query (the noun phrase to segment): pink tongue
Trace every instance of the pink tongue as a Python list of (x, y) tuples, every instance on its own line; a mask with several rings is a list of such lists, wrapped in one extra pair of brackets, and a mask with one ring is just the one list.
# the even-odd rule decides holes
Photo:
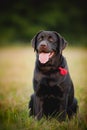
[(51, 53), (40, 53), (39, 56), (39, 61), (44, 64), (49, 60), (50, 54)]

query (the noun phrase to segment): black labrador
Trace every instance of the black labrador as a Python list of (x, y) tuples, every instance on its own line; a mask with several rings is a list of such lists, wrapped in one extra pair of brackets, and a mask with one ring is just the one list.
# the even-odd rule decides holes
[(44, 116), (49, 117), (49, 116), (58, 118), (59, 121), (65, 120), (67, 115), (70, 118), (77, 113), (77, 109), (78, 107), (76, 98), (74, 98), (74, 88), (69, 72), (66, 60), (63, 56), (62, 53), (63, 49), (66, 47), (67, 43), (65, 39), (58, 33), (54, 31), (40, 31), (40, 32), (36, 34), (32, 40), (32, 45), (34, 49), (36, 52), (36, 61), (34, 73), (33, 83), (34, 93), (31, 97), (29, 104), (30, 115), (35, 117), (35, 118), (39, 120), (40, 119)]

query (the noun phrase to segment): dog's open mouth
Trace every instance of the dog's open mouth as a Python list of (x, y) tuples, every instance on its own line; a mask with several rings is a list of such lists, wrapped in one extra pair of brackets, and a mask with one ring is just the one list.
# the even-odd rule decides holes
[(47, 53), (43, 52), (39, 53), (39, 61), (43, 64), (44, 64), (49, 61), (49, 59), (53, 57), (55, 52), (54, 51)]

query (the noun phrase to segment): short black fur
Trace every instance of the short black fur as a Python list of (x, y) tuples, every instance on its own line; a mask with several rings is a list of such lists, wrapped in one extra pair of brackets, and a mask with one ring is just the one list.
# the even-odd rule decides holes
[[(57, 32), (51, 31), (41, 31), (33, 38), (32, 43), (32, 47), (33, 45), (35, 52), (36, 50), (36, 62), (35, 66), (33, 82), (34, 94), (32, 94), (31, 99), (29, 103), (29, 107), (30, 111), (29, 113), (32, 117), (33, 116), (39, 120), (40, 119), (44, 116), (48, 117), (49, 116), (58, 118), (59, 121), (65, 120), (67, 115), (70, 118), (77, 113), (77, 110), (78, 106), (76, 98), (74, 96), (74, 88), (69, 72), (66, 60), (63, 56), (62, 53), (63, 49), (65, 48), (67, 43), (63, 37), (59, 34)], [(50, 52), (54, 52), (54, 54), (46, 63), (42, 64), (39, 60), (39, 54), (43, 52), (46, 53)], [(67, 70), (67, 73), (63, 75), (61, 73), (59, 67), (60, 67)]]

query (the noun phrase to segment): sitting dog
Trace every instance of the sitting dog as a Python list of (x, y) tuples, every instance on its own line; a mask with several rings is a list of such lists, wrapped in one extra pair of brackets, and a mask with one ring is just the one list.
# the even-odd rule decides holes
[(63, 49), (66, 47), (67, 43), (65, 39), (58, 33), (54, 31), (40, 31), (40, 32), (36, 34), (32, 40), (32, 45), (34, 49), (35, 52), (36, 50), (36, 62), (35, 66), (33, 82), (34, 94), (31, 95), (31, 98), (29, 103), (30, 115), (33, 116), (39, 120), (40, 119), (44, 116), (49, 117), (49, 116), (58, 118), (59, 121), (65, 120), (67, 115), (70, 118), (74, 115), (76, 114), (77, 110), (78, 107), (76, 98), (74, 96), (74, 88), (69, 72), (66, 60), (62, 54)]

